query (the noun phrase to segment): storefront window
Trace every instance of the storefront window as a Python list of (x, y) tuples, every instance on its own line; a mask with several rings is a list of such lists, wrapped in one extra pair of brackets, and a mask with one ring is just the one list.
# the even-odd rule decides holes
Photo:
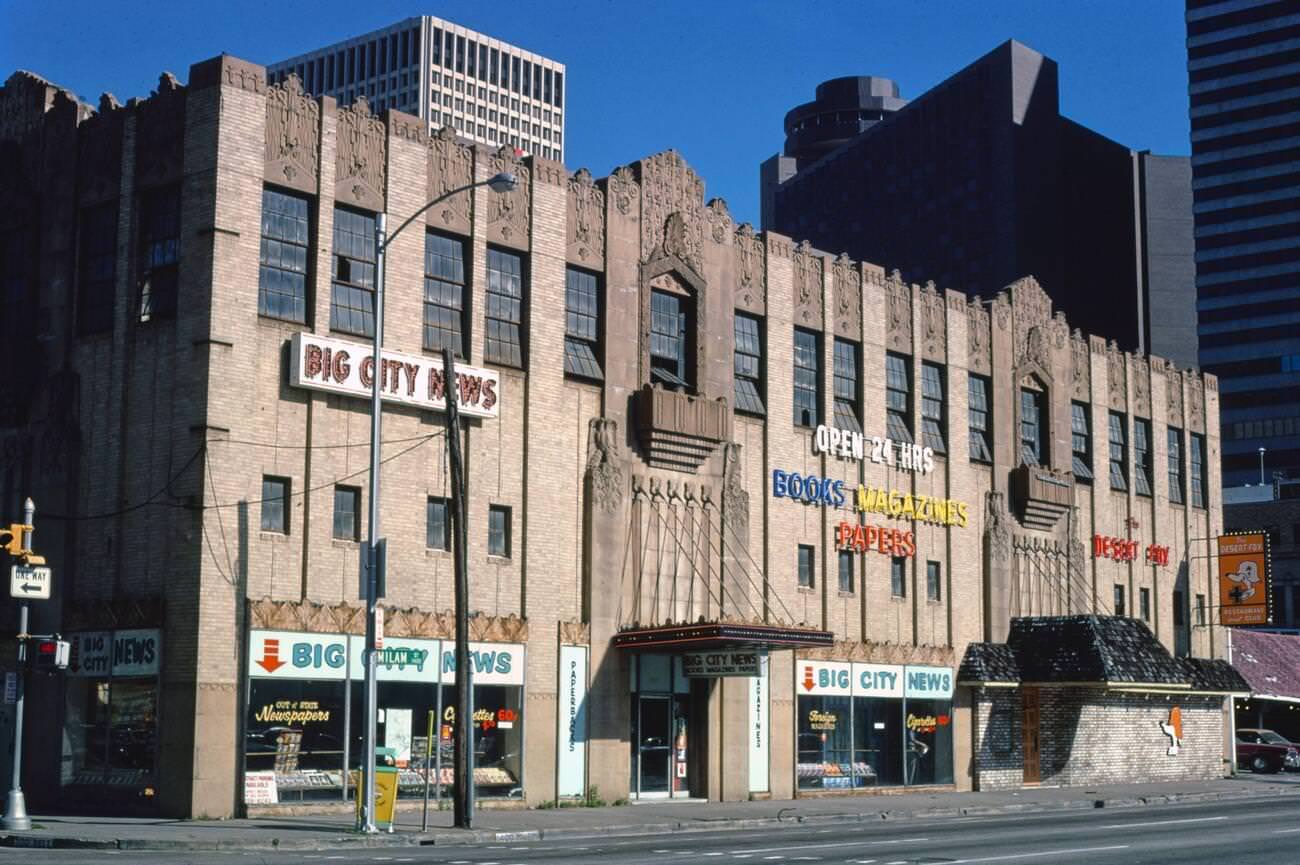
[(907, 701), (906, 729), (907, 733), (906, 760), (906, 783), (911, 785), (953, 784), (953, 764), (951, 700), (911, 700)]
[[(798, 734), (798, 779), (800, 789), (824, 789), (847, 788), (869, 783), (853, 761), (853, 739), (851, 719), (851, 700), (846, 697), (811, 696), (800, 698)], [(868, 767), (862, 764), (861, 769), (864, 774)]]
[(952, 673), (951, 668), (894, 666), (861, 663), (802, 661), (796, 663), (798, 726), (797, 780), (799, 789), (841, 789), (880, 786), (953, 784), (952, 728), (951, 723)]
[(299, 801), (342, 798), (345, 694), (342, 682), (255, 679), (251, 681), (245, 739), (246, 771), (273, 771), (280, 801)]
[(85, 632), (70, 635), (71, 657), (67, 673), (65, 720), (63, 730), (63, 765), (60, 781), (65, 786), (109, 786), (123, 790), (141, 790), (156, 783), (158, 675), (161, 651), (160, 631), (156, 629), (132, 630)]
[[(521, 798), (523, 794), (522, 783), (523, 719), (521, 686), (474, 686), (473, 703), (474, 756), (475, 796), (482, 798)], [(442, 690), (443, 705), (439, 735), (442, 754), (441, 776), (446, 796), (455, 788), (452, 767), (454, 763), (455, 685), (443, 685)]]

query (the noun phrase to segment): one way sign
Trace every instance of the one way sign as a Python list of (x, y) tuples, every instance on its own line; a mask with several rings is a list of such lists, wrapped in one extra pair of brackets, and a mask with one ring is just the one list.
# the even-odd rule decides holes
[(52, 568), (45, 566), (14, 565), (11, 569), (11, 578), (10, 591), (11, 597), (24, 600), (42, 600), (49, 599), (51, 590), (52, 578)]

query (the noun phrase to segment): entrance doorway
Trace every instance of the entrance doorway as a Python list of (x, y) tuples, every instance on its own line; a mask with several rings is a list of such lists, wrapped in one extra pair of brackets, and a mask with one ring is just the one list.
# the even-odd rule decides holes
[(688, 723), (689, 719), (689, 686), (670, 656), (642, 655), (634, 661), (632, 712), (631, 795), (636, 799), (683, 798), (690, 796), (689, 749)]
[(1022, 689), (1023, 701), (1022, 726), (1023, 760), (1023, 784), (1028, 785), (1038, 785), (1041, 781), (1040, 758), (1040, 722), (1039, 689), (1035, 687), (1026, 687)]

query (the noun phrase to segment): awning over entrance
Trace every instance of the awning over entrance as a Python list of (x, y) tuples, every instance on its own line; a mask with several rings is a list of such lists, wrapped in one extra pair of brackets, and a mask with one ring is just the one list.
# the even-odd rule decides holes
[(832, 646), (834, 641), (832, 632), (800, 627), (760, 624), (714, 622), (689, 624), (668, 624), (622, 631), (614, 637), (613, 643), (616, 648), (654, 650), (679, 648), (692, 649), (782, 649)]
[(1300, 702), (1300, 636), (1284, 635), (1236, 629), (1232, 636), (1232, 652), (1233, 664), (1248, 684), (1252, 695), (1260, 698)]
[(1248, 686), (1233, 666), (1222, 660), (1173, 657), (1141, 620), (1115, 616), (1063, 616), (1013, 618), (1007, 644), (973, 643), (967, 649), (957, 676), (959, 685), (994, 687), (1026, 685), (1078, 685), (1130, 691), (1201, 694), (1245, 694)]

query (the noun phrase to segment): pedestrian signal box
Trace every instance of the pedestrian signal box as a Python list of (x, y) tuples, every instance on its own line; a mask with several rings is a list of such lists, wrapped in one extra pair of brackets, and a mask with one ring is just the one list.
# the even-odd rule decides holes
[(37, 638), (32, 641), (32, 663), (35, 670), (48, 672), (67, 669), (70, 657), (70, 645), (68, 641), (51, 638)]

